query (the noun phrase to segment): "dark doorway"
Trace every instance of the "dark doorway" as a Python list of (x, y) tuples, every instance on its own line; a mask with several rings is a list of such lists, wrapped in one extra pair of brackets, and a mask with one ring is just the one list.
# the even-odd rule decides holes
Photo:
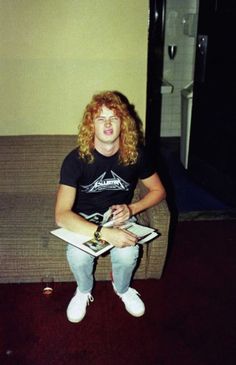
[(227, 203), (236, 205), (236, 125), (235, 100), (236, 64), (236, 58), (234, 49), (235, 45), (235, 32), (234, 27), (236, 6), (234, 1), (214, 0), (209, 1), (199, 0), (199, 19), (197, 39), (196, 58), (194, 83), (192, 125), (191, 130), (189, 157), (189, 170), (194, 179), (196, 180), (206, 188)]
[(161, 113), (161, 104), (162, 100), (161, 95), (161, 87), (163, 74), (164, 44), (165, 14), (165, 0), (149, 0), (149, 27), (148, 50), (148, 59), (147, 82), (147, 99), (146, 122), (146, 129), (145, 138), (147, 147), (155, 163), (158, 162), (160, 149), (160, 135)]

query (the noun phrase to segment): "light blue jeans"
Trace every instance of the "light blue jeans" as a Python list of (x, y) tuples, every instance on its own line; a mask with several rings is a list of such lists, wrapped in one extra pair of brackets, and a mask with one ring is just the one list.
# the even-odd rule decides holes
[[(117, 292), (121, 294), (126, 292), (129, 287), (133, 272), (136, 266), (139, 253), (139, 245), (120, 248), (113, 247), (110, 252), (112, 267), (112, 275), (114, 284)], [(80, 291), (84, 293), (92, 292), (91, 291), (93, 287), (94, 279), (93, 274), (95, 257), (71, 245), (67, 245), (67, 259), (71, 270), (74, 276)]]

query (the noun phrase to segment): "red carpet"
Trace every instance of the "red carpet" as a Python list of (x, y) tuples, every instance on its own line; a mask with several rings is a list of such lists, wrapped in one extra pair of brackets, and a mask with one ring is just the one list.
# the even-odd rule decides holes
[(98, 282), (93, 293), (95, 301), (89, 305), (86, 317), (80, 324), (72, 324), (67, 321), (65, 313), (68, 302), (76, 286), (72, 283), (56, 283), (54, 293), (48, 298), (41, 294), (41, 284), (0, 284), (1, 295), (0, 304), (1, 316), (0, 339), (0, 365), (31, 365), (127, 365), (234, 365), (236, 361), (235, 310), (235, 293), (236, 221), (230, 221), (205, 221), (183, 222), (178, 224), (174, 240), (171, 246), (164, 274), (161, 280), (135, 281), (133, 285), (141, 294), (146, 306), (146, 314), (141, 318), (133, 318), (124, 310), (122, 301), (113, 293), (110, 282)]

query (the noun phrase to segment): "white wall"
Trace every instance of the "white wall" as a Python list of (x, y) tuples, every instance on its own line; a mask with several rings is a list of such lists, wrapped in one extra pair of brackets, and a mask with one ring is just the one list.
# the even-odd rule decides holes
[(148, 23), (148, 1), (138, 0), (0, 0), (0, 104), (0, 135), (61, 134), (76, 134), (78, 123), (82, 116), (85, 107), (94, 93), (105, 90), (117, 90), (125, 94), (134, 105), (143, 121), (145, 117), (146, 101), (147, 37)]

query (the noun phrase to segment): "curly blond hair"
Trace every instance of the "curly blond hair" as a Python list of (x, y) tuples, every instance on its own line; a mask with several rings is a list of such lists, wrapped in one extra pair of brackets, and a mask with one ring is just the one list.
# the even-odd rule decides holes
[(120, 128), (119, 162), (125, 165), (129, 165), (133, 164), (137, 161), (138, 153), (137, 149), (139, 141), (139, 134), (135, 120), (130, 114), (126, 100), (120, 96), (123, 96), (117, 92), (110, 91), (107, 91), (94, 95), (90, 103), (86, 107), (83, 117), (79, 127), (78, 140), (78, 148), (81, 158), (92, 164), (94, 158), (93, 154), (94, 146), (94, 120), (100, 113), (102, 106), (105, 106), (113, 111), (116, 116), (120, 118), (121, 123)]

